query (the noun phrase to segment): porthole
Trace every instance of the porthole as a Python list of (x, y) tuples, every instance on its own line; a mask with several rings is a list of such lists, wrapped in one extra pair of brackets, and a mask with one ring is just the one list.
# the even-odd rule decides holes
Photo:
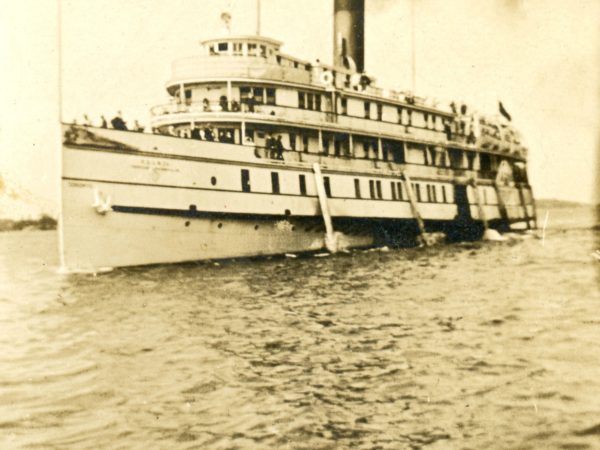
[(254, 228), (254, 230), (258, 230), (259, 229), (259, 225), (255, 225)]
[(217, 225), (220, 230), (223, 226), (223, 224), (222, 223), (218, 223), (218, 225)]
[(186, 227), (189, 227), (190, 223), (190, 221), (186, 221), (185, 224)]
[(295, 231), (296, 229), (295, 225), (294, 227), (293, 225), (291, 228), (291, 231)]
[(212, 176), (210, 182), (211, 180), (211, 185), (215, 186), (217, 184), (217, 180), (216, 177)]
[(291, 211), (289, 209), (285, 209), (285, 215), (287, 216), (291, 215)]

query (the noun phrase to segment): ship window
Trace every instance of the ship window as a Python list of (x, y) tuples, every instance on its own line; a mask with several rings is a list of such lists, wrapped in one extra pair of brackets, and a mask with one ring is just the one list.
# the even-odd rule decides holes
[(242, 103), (246, 100), (248, 99), (251, 89), (250, 87), (246, 86), (240, 86), (240, 98), (242, 101)]
[(218, 51), (221, 52), (227, 52), (228, 48), (228, 43), (224, 42), (226, 43), (218, 43)]
[(276, 58), (277, 63), (281, 65), (282, 59), (280, 55), (277, 55)]
[(383, 105), (381, 104), (377, 104), (377, 120), (381, 121), (382, 119), (383, 109)]
[(293, 62), (293, 67), (296, 68), (298, 68), (298, 62), (296, 61)]
[(276, 105), (275, 89), (273, 88), (266, 88), (266, 104), (272, 105)]
[(328, 137), (324, 136), (322, 138), (322, 145), (323, 153), (328, 154), (329, 150), (329, 141)]
[(305, 134), (302, 136), (303, 146), (303, 151), (308, 152), (309, 142), (309, 138), (307, 134)]
[(444, 203), (447, 203), (446, 189), (444, 185), (442, 185), (442, 198)]
[(432, 201), (431, 188), (432, 187), (428, 184), (426, 185), (427, 197), (427, 201), (430, 202)]
[(397, 123), (400, 124), (402, 123), (402, 107), (397, 107)]
[(396, 187), (395, 181), (394, 183), (393, 180), (390, 184), (391, 188), (392, 200), (397, 200)]
[(217, 180), (216, 177), (212, 176), (210, 182), (211, 180), (211, 185), (215, 186), (217, 184)]
[(340, 101), (340, 106), (341, 106), (340, 110), (340, 114), (345, 115), (347, 114), (347, 99), (345, 98), (341, 98)]
[(245, 192), (250, 192), (251, 188), (250, 183), (250, 179), (249, 170), (245, 169), (241, 169), (241, 179), (242, 191)]
[(295, 151), (296, 149), (296, 137), (297, 139), (296, 133), (289, 132), (289, 142), (291, 149)]
[(354, 181), (355, 194), (356, 198), (361, 198), (360, 181), (358, 178), (355, 178)]
[(210, 45), (209, 48), (209, 54), (211, 55), (215, 55), (218, 53), (216, 53), (214, 45)]
[(266, 46), (262, 45), (260, 47), (260, 56), (265, 57), (266, 57)]
[(382, 199), (382, 186), (381, 181), (377, 180), (376, 182), (376, 186), (377, 198)]
[(279, 194), (280, 193), (279, 174), (276, 172), (271, 172), (271, 173), (272, 192), (275, 194)]
[(313, 94), (309, 93), (307, 95), (307, 99), (306, 103), (307, 109), (312, 110), (314, 109), (314, 98)]
[(421, 188), (420, 184), (416, 183), (417, 184), (413, 184), (413, 188), (416, 194), (416, 197), (418, 202), (422, 202), (421, 189), (419, 188)]
[(236, 55), (242, 55), (242, 43), (233, 43), (233, 54)]
[(192, 95), (192, 90), (190, 89), (185, 89), (184, 93), (185, 95), (185, 101), (186, 105), (191, 105)]
[(307, 194), (306, 185), (306, 179), (305, 175), (301, 175), (303, 174), (299, 175), (299, 183), (300, 193), (301, 195), (305, 195)]
[(323, 177), (323, 181), (324, 187), (327, 197), (331, 198), (332, 197), (331, 190), (330, 182), (330, 178), (326, 176), (327, 177)]
[(429, 115), (428, 113), (424, 113), (424, 124), (425, 128), (429, 128)]
[(255, 44), (250, 43), (249, 45), (248, 43), (248, 55), (251, 56), (256, 56), (256, 51), (257, 45)]
[(321, 111), (321, 95), (319, 94), (315, 94), (315, 110), (317, 111)]
[(412, 126), (412, 112), (413, 111), (409, 110), (407, 112), (407, 125)]
[(403, 200), (404, 196), (403, 190), (402, 187), (402, 183), (400, 182), (396, 182), (397, 187), (398, 199), (399, 200)]
[(373, 180), (369, 180), (369, 186), (370, 196), (373, 200), (375, 197), (375, 187), (374, 182)]
[(364, 114), (365, 118), (370, 118), (370, 102), (365, 102), (364, 105)]
[(299, 108), (304, 109), (305, 109), (305, 96), (303, 92), (298, 92)]

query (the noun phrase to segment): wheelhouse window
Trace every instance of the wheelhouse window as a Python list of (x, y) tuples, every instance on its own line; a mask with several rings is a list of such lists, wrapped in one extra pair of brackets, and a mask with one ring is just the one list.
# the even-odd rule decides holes
[(243, 50), (242, 43), (234, 43), (232, 44), (233, 48), (233, 54), (237, 56), (239, 56), (243, 54)]
[(275, 105), (276, 103), (276, 99), (275, 92), (276, 92), (275, 88), (266, 88), (266, 104), (271, 105)]
[(228, 43), (226, 42), (222, 43), (218, 43), (218, 51), (221, 53), (226, 53), (228, 50)]
[(248, 55), (251, 56), (256, 56), (257, 45), (252, 43), (249, 43), (248, 46)]

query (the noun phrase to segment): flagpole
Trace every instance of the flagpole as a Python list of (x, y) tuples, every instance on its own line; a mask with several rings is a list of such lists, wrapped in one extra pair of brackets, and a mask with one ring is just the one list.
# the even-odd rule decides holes
[(416, 88), (416, 49), (415, 26), (415, 0), (410, 0), (411, 10), (411, 83), (413, 95), (415, 94)]
[(57, 144), (58, 160), (58, 216), (57, 225), (59, 253), (59, 271), (64, 272), (66, 271), (64, 252), (63, 207), (62, 188), (63, 166), (62, 130), (63, 118), (63, 100), (62, 77), (63, 68), (62, 47), (62, 0), (57, 0), (57, 58), (58, 98), (58, 140)]

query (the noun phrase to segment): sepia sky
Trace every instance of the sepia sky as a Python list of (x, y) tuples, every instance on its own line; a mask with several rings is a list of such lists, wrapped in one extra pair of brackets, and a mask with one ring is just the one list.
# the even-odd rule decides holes
[[(530, 148), (529, 173), (535, 196), (587, 202), (600, 201), (595, 191), (598, 141), (600, 44), (600, 0), (415, 0), (417, 94), (466, 103), (479, 111), (495, 114), (498, 100), (502, 100)], [(62, 106), (64, 120), (80, 119), (85, 112), (95, 121), (103, 114), (110, 118), (120, 109), (127, 120), (149, 121), (148, 109), (167, 100), (164, 88), (173, 58), (197, 54), (199, 40), (223, 34), (222, 11), (232, 13), (232, 34), (252, 34), (256, 28), (255, 0), (62, 0)], [(0, 76), (0, 174), (32, 192), (39, 202), (52, 208), (57, 202), (59, 173), (58, 88), (58, 0), (24, 0), (4, 3), (0, 22), (0, 55), (3, 67)], [(410, 0), (366, 0), (366, 69), (382, 87), (410, 90)], [(332, 61), (332, 0), (262, 0), (262, 34), (283, 41), (286, 53), (310, 60)]]

